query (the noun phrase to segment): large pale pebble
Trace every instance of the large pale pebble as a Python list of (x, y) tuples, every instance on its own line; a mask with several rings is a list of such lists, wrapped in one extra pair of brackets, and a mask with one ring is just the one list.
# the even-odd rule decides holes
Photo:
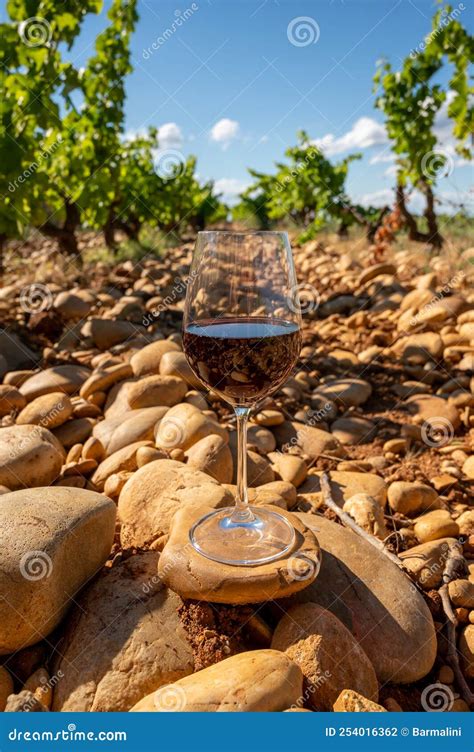
[(122, 472), (129, 472), (137, 470), (137, 462), (136, 455), (139, 448), (145, 446), (151, 446), (151, 442), (147, 441), (139, 441), (128, 445), (116, 451), (101, 462), (91, 479), (93, 484), (100, 490), (104, 489), (104, 484), (111, 475)]
[(314, 709), (322, 711), (329, 711), (341, 692), (345, 688), (354, 690), (374, 701), (378, 700), (378, 686), (376, 674), (370, 660), (350, 632), (339, 619), (329, 611), (314, 603), (306, 603), (291, 608), (278, 624), (273, 636), (271, 647), (283, 651), (301, 668), (304, 679), (304, 690), (309, 702)]
[(157, 447), (165, 450), (178, 449), (187, 450), (198, 441), (212, 433), (221, 436), (227, 443), (228, 439), (228, 431), (192, 405), (187, 403), (180, 403), (170, 408), (164, 417), (155, 427), (155, 442)]
[(418, 482), (396, 481), (390, 484), (387, 494), (390, 508), (395, 512), (405, 515), (428, 511), (440, 508), (441, 504), (436, 490), (430, 486)]
[(321, 516), (297, 513), (297, 516), (313, 529), (322, 547), (322, 563), (319, 577), (304, 590), (288, 599), (288, 605), (300, 602), (314, 602), (330, 610), (348, 627), (372, 662), (380, 682), (410, 683), (422, 678), (431, 670), (436, 656), (436, 638), (432, 616), (422, 596), (414, 588), (408, 577), (393, 563), (366, 541), (351, 531)]
[(188, 388), (185, 382), (180, 378), (173, 376), (150, 375), (142, 378), (135, 383), (131, 385), (128, 391), (128, 401), (131, 409), (135, 409), (158, 406), (165, 406), (170, 407), (181, 402), (187, 392)]
[(221, 483), (231, 483), (233, 475), (233, 459), (229, 446), (221, 436), (211, 434), (197, 442), (185, 452), (188, 467), (197, 469), (209, 475)]
[(175, 376), (181, 378), (190, 386), (195, 389), (202, 389), (203, 385), (195, 375), (190, 366), (183, 352), (168, 351), (162, 355), (160, 362), (159, 369), (160, 374), (164, 376)]
[(161, 360), (164, 354), (168, 352), (179, 352), (180, 348), (177, 344), (168, 340), (160, 340), (151, 343), (134, 354), (130, 361), (131, 366), (135, 376), (140, 377), (152, 374), (158, 374)]
[(61, 620), (79, 590), (101, 567), (109, 555), (114, 537), (116, 510), (115, 504), (105, 496), (86, 490), (61, 487), (48, 487), (22, 490), (0, 496), (0, 592), (3, 596), (2, 617), (0, 624), (0, 654), (7, 654), (47, 637)]
[[(158, 558), (156, 551), (136, 555), (104, 572), (83, 591), (64, 626), (60, 651), (54, 667), (55, 674), (60, 676), (55, 688), (53, 710), (65, 712), (126, 712), (143, 697), (163, 685), (192, 673), (194, 666), (192, 650), (178, 615), (178, 610), (182, 603), (178, 596), (165, 588), (156, 574)], [(101, 646), (96, 650), (84, 650), (85, 645)]]
[(448, 510), (439, 509), (427, 513), (416, 519), (414, 527), (414, 531), (416, 536), (421, 543), (447, 537), (456, 537), (460, 534), (458, 524), (452, 518)]
[(58, 476), (65, 457), (65, 453), (61, 445), (52, 433), (45, 428), (34, 425), (17, 425), (0, 429), (0, 484), (14, 491), (28, 487), (47, 485), (51, 484)]
[(11, 414), (11, 412), (21, 410), (26, 404), (26, 399), (22, 393), (15, 387), (7, 384), (0, 384), (0, 417)]
[(123, 546), (150, 546), (167, 534), (174, 514), (180, 507), (206, 500), (211, 508), (218, 508), (232, 503), (231, 494), (209, 475), (173, 460), (156, 460), (140, 468), (127, 482), (120, 493), (118, 511), (121, 522), (121, 538)]
[(69, 419), (73, 412), (73, 406), (68, 395), (61, 392), (56, 392), (43, 395), (36, 398), (26, 405), (16, 418), (17, 424), (25, 424), (40, 425), (45, 428), (51, 429), (59, 427)]
[(77, 393), (84, 382), (91, 374), (91, 370), (83, 366), (71, 365), (60, 365), (43, 370), (35, 374), (29, 378), (20, 386), (20, 390), (27, 400), (30, 401), (42, 395), (54, 392), (63, 392), (70, 395)]
[(302, 694), (302, 676), (300, 668), (284, 654), (274, 650), (255, 650), (235, 655), (165, 687), (143, 699), (132, 708), (132, 712), (165, 712), (169, 711), (182, 712), (255, 712), (282, 711), (297, 703)]

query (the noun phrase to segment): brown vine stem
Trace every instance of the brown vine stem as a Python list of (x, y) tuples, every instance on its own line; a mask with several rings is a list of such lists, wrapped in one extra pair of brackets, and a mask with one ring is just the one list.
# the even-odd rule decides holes
[(458, 620), (453, 610), (449, 594), (448, 584), (454, 579), (464, 576), (466, 564), (462, 552), (462, 546), (457, 540), (449, 544), (448, 552), (443, 573), (443, 583), (439, 590), (444, 613), (447, 619), (447, 627), (446, 634), (448, 646), (447, 655), (447, 661), (453, 670), (461, 694), (466, 703), (471, 707), (474, 703), (474, 696), (469, 687), (462, 672), (459, 661), (459, 656), (457, 648), (457, 638), (456, 629), (458, 625)]

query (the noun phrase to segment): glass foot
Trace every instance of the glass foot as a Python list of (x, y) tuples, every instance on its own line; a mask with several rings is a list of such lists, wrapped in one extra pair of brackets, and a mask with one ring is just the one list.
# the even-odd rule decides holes
[(246, 522), (233, 522), (231, 518), (235, 510), (233, 507), (216, 510), (197, 521), (190, 531), (190, 540), (194, 548), (205, 557), (222, 563), (239, 566), (249, 566), (263, 564), (281, 558), (292, 549), (295, 541), (295, 530), (288, 520), (280, 514), (262, 508), (250, 507), (254, 519)]

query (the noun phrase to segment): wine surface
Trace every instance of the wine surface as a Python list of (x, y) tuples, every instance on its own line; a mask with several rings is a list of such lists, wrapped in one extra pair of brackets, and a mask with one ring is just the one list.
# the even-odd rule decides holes
[(280, 319), (261, 317), (240, 317), (213, 320), (208, 318), (188, 325), (183, 333), (183, 348), (191, 368), (199, 379), (233, 405), (250, 406), (276, 389), (287, 379), (297, 359), (301, 345), (301, 334), (298, 326), (291, 322)]

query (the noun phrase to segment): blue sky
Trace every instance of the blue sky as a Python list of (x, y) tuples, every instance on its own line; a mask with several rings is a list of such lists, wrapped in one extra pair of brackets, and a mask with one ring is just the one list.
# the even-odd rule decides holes
[[(197, 155), (199, 176), (214, 179), (229, 198), (249, 182), (247, 166), (267, 171), (296, 138), (296, 132), (303, 127), (334, 161), (353, 151), (363, 151), (363, 161), (351, 165), (348, 187), (352, 197), (365, 202), (384, 203), (392, 186), (394, 166), (383, 126), (383, 115), (375, 110), (372, 80), (378, 58), (387, 57), (396, 67), (429, 33), (436, 4), (430, 0), (195, 0), (138, 0), (140, 18), (132, 43), (133, 72), (127, 80), (126, 130), (131, 134), (151, 125), (161, 127), (162, 146)], [(106, 25), (106, 10), (111, 2), (106, 0), (102, 14), (88, 17), (71, 54), (78, 65), (86, 61), (93, 49), (94, 38)], [(444, 195), (465, 200), (471, 174), (470, 167), (455, 158), (452, 174), (439, 183)], [(446, 149), (452, 150), (447, 123), (441, 119), (438, 130)], [(468, 0), (460, 16), (465, 26), (471, 24)], [(173, 29), (173, 21), (186, 13), (188, 17)], [(166, 28), (172, 31), (163, 41)]]

